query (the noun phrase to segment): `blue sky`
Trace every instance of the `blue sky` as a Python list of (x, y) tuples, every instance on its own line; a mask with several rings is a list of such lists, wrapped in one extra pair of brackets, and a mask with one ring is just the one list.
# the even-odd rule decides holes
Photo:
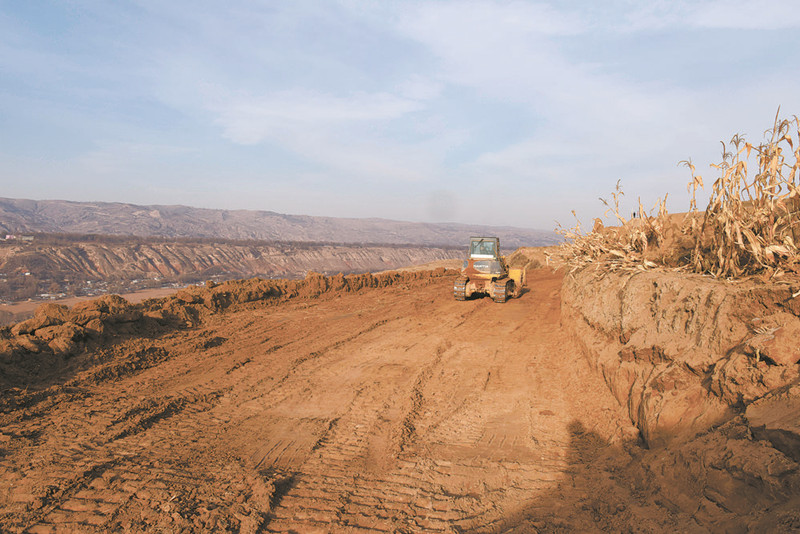
[(688, 171), (677, 163), (691, 157), (710, 186), (722, 141), (739, 132), (758, 142), (781, 105), (781, 116), (800, 115), (800, 7), (795, 0), (609, 1), (324, 1), (0, 0), (0, 197), (188, 205), (213, 208), (269, 210), (284, 213), (438, 222), (449, 221), (552, 229), (555, 221), (571, 224), (573, 208), (585, 223), (604, 211), (598, 197), (606, 197), (621, 178), (628, 211), (640, 195), (647, 206), (668, 192), (672, 211), (686, 211)]

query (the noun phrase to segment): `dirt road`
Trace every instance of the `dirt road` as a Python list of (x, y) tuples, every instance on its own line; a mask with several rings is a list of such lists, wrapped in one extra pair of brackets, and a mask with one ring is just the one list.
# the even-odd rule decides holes
[(148, 339), (132, 338), (96, 353), (96, 364), (42, 390), (17, 391), (4, 397), (0, 423), (0, 530), (33, 532), (76, 531), (405, 532), (553, 532), (607, 528), (643, 531), (668, 525), (667, 514), (652, 513), (635, 487), (613, 482), (615, 462), (629, 461), (620, 443), (631, 434), (630, 423), (601, 380), (589, 368), (559, 326), (560, 276), (544, 270), (530, 272), (530, 293), (501, 305), (488, 299), (454, 302), (450, 277), (272, 305), (258, 304), (214, 316), (197, 328)]

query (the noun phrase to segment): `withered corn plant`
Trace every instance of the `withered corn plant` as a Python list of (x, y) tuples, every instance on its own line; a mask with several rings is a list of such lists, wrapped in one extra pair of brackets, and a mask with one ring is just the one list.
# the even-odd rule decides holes
[[(695, 245), (692, 257), (693, 271), (729, 278), (765, 272), (777, 274), (785, 270), (796, 270), (798, 252), (797, 243), (800, 236), (798, 217), (800, 174), (800, 121), (796, 118), (780, 120), (776, 117), (773, 128), (765, 133), (766, 140), (756, 147), (735, 135), (727, 148), (723, 142), (723, 161), (713, 166), (722, 173), (713, 184), (710, 199), (700, 226), (693, 229)], [(751, 153), (756, 156), (755, 170), (749, 165)], [(690, 166), (695, 183), (702, 180)]]
[[(728, 278), (734, 278), (760, 273), (778, 275), (786, 271), (800, 271), (799, 249), (800, 235), (800, 121), (797, 117), (781, 120), (776, 116), (773, 127), (765, 133), (765, 141), (756, 147), (737, 134), (727, 146), (723, 143), (722, 162), (712, 166), (720, 171), (720, 176), (713, 184), (708, 206), (702, 214), (697, 211), (696, 195), (703, 182), (690, 160), (683, 162), (690, 170), (693, 180), (687, 185), (691, 195), (689, 211), (681, 220), (666, 212), (666, 196), (648, 214), (639, 201), (639, 216), (628, 221), (619, 213), (619, 201), (623, 193), (618, 182), (611, 202), (601, 199), (617, 220), (618, 226), (604, 227), (598, 218), (591, 233), (584, 233), (579, 222), (575, 227), (566, 230), (559, 225), (556, 231), (567, 239), (552, 259), (568, 264), (574, 270), (591, 263), (598, 263), (606, 269), (644, 269), (658, 265)], [(755, 165), (749, 165), (752, 154), (756, 157)]]
[[(572, 272), (590, 263), (598, 263), (611, 270), (632, 268), (643, 269), (657, 265), (646, 258), (649, 247), (660, 246), (663, 239), (666, 216), (666, 197), (659, 201), (650, 213), (646, 212), (639, 198), (638, 217), (628, 220), (620, 213), (619, 202), (624, 193), (618, 180), (611, 201), (599, 198), (607, 208), (605, 215), (613, 214), (619, 226), (605, 227), (600, 219), (595, 219), (592, 231), (585, 234), (574, 210), (572, 213), (576, 220), (576, 226), (566, 229), (559, 224), (556, 230), (567, 241), (549, 258), (556, 264), (568, 264)], [(656, 215), (651, 214), (657, 209)]]

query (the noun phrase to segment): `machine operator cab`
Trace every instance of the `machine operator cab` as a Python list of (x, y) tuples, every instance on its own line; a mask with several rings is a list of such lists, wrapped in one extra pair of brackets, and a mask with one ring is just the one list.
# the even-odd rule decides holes
[(495, 237), (472, 237), (470, 240), (470, 246), (469, 255), (470, 259), (477, 259), (481, 260), (486, 259), (499, 259), (499, 238)]
[(506, 269), (500, 254), (499, 243), (499, 238), (495, 237), (471, 237), (468, 254), (468, 259), (464, 261), (462, 269), (462, 275), (469, 277), (475, 277), (486, 278), (492, 280), (503, 275)]

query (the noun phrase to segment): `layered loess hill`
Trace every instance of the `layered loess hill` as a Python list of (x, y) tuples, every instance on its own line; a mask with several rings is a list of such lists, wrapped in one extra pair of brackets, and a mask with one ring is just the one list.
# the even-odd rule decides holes
[(268, 278), (301, 278), (309, 271), (331, 274), (381, 271), (463, 256), (463, 247), (443, 247), (283, 242), (139, 238), (127, 237), (38, 234), (29, 242), (11, 241), (0, 244), (0, 301), (15, 301), (57, 294), (70, 295), (90, 294), (98, 285), (106, 291), (122, 292), (177, 283), (193, 283), (210, 279), (219, 280), (257, 276)]
[[(528, 270), (528, 291), (502, 305), (487, 298), (456, 302), (451, 295), (455, 272), (442, 270), (328, 277), (312, 273), (302, 280), (241, 280), (184, 289), (170, 296), (135, 304), (110, 296), (68, 308), (45, 304), (32, 319), (0, 331), (0, 530), (12, 532), (105, 531), (258, 532), (629, 532), (786, 531), (800, 527), (800, 497), (797, 362), (784, 340), (800, 322), (785, 287), (762, 285), (731, 289), (723, 283), (701, 279), (683, 289), (663, 283), (652, 298), (653, 281), (634, 272), (603, 279), (588, 270), (570, 276), (544, 269)], [(761, 306), (766, 310), (754, 331), (734, 327)], [(724, 296), (730, 294), (740, 315), (712, 319), (713, 313), (731, 314)]]

